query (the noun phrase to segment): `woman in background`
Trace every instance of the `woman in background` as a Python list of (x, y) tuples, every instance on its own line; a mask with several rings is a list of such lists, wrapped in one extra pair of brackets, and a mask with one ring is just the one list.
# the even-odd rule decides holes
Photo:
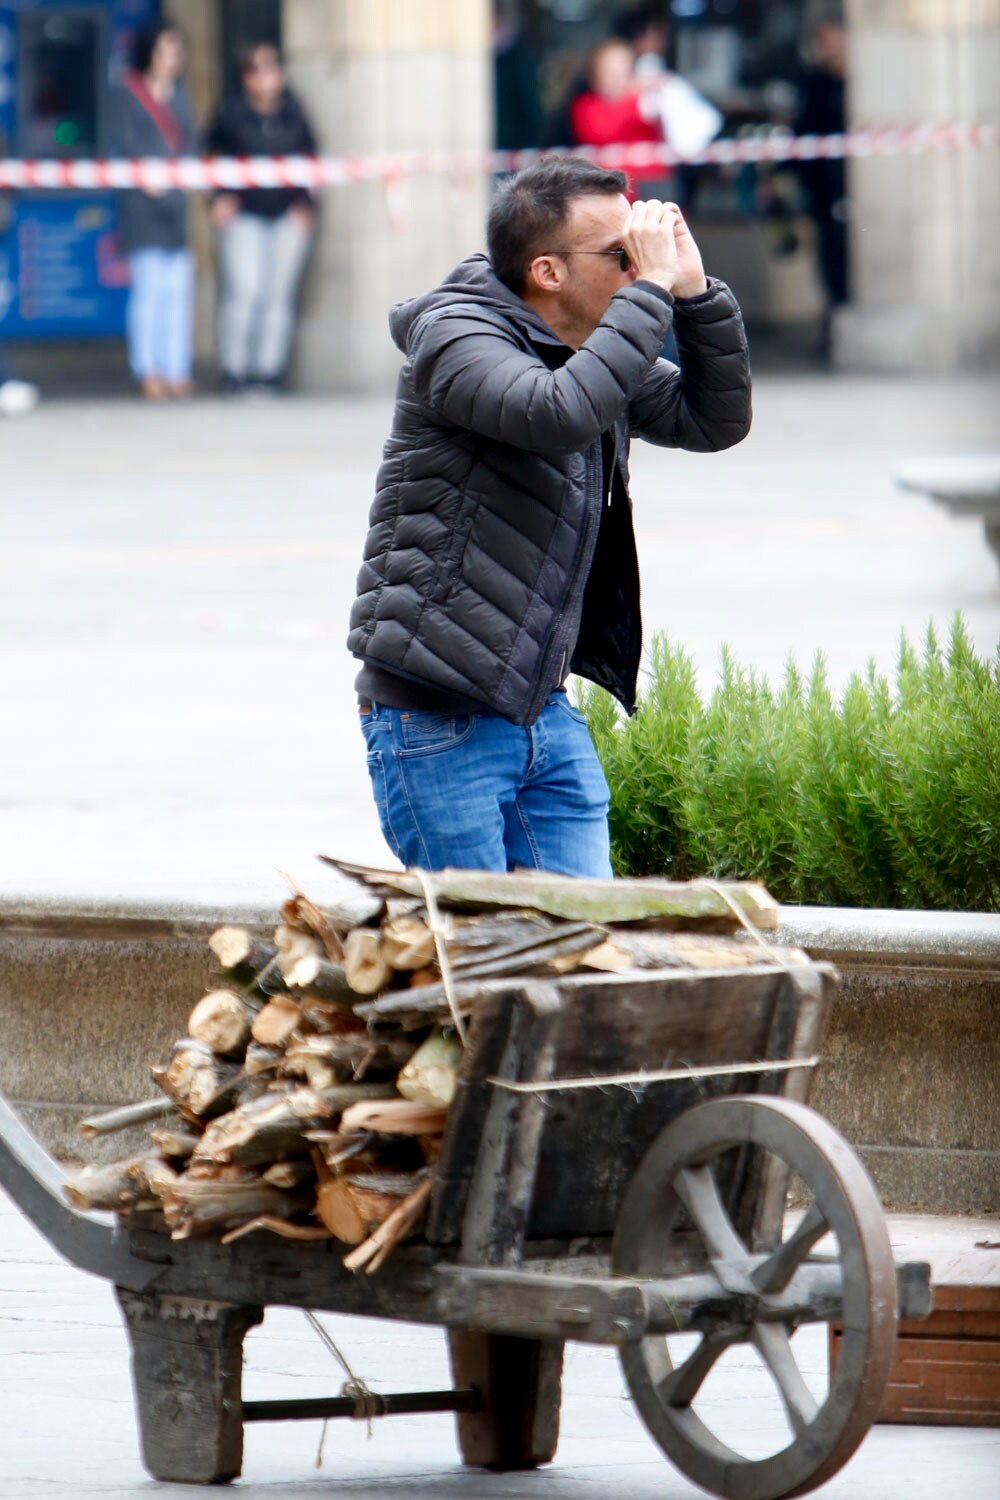
[[(212, 215), (217, 233), (220, 280), (219, 340), (222, 390), (233, 392), (246, 388), (277, 391), (283, 386), (294, 332), (296, 300), (310, 246), (315, 218), (314, 198), (306, 188), (255, 188), (221, 192), (214, 201)], [(239, 92), (223, 106), (208, 136), (208, 151), (225, 156), (315, 155), (316, 141), (299, 101), (287, 86), (281, 58), (274, 45), (263, 43), (248, 48), (241, 59)]]
[[(195, 262), (188, 244), (188, 209), (186, 195), (182, 191), (147, 187), (122, 193), (118, 243), (130, 266), (131, 284), (127, 315), (127, 338), (130, 366), (144, 397), (154, 400), (191, 395)], [(196, 135), (191, 108), (181, 80), (187, 58), (184, 41), (175, 27), (158, 24), (140, 35), (135, 48), (132, 70), (126, 73), (115, 97), (113, 129), (116, 152), (127, 157), (175, 157), (193, 152)]]

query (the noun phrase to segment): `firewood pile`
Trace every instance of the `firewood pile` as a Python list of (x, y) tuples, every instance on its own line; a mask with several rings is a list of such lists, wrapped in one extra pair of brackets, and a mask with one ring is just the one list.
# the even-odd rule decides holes
[(151, 1072), (160, 1096), (80, 1123), (89, 1140), (135, 1124), (150, 1124), (148, 1151), (136, 1157), (82, 1169), (67, 1179), (66, 1196), (77, 1208), (159, 1216), (175, 1239), (220, 1235), (224, 1243), (261, 1229), (299, 1241), (333, 1239), (347, 1247), (344, 1265), (373, 1274), (400, 1242), (419, 1231), (461, 1066), (465, 1032), (485, 983), (534, 976), (638, 969), (742, 966), (762, 961), (761, 948), (739, 928), (775, 928), (778, 908), (761, 886), (740, 882), (592, 881), (532, 873), (384, 871), (328, 860), (345, 879), (343, 897), (321, 908), (298, 889), (284, 904), (270, 939), (234, 925), (217, 928), (208, 942), (221, 970), (219, 982), (195, 1003), (186, 1035)]

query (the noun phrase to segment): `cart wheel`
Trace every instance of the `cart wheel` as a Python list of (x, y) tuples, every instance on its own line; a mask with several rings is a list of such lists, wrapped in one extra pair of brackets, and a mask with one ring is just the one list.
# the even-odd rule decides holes
[[(705, 1267), (719, 1278), (719, 1310), (688, 1357), (675, 1364), (665, 1335), (650, 1336), (624, 1346), (620, 1354), (631, 1394), (651, 1434), (684, 1475), (725, 1500), (772, 1500), (802, 1494), (828, 1480), (854, 1452), (878, 1414), (893, 1356), (896, 1316), (895, 1266), (880, 1201), (868, 1174), (843, 1137), (807, 1106), (780, 1099), (732, 1097), (710, 1101), (688, 1110), (660, 1133), (629, 1183), (617, 1220), (612, 1261), (615, 1273), (648, 1277), (673, 1274), (681, 1251), (677, 1232), (686, 1225), (686, 1269), (690, 1270), (690, 1225), (694, 1225)], [(791, 1442), (763, 1459), (742, 1454), (723, 1441), (691, 1406), (720, 1355), (735, 1344), (751, 1344), (774, 1381), (788, 1421)], [(767, 1316), (768, 1294), (780, 1293), (820, 1239), (829, 1232), (836, 1237), (842, 1282), (843, 1348), (824, 1400), (817, 1401), (807, 1386), (789, 1338), (797, 1324)], [(762, 1254), (751, 1254), (735, 1229), (724, 1204), (715, 1172), (726, 1152), (750, 1145), (761, 1149), (765, 1165), (795, 1173), (811, 1202), (796, 1230)]]

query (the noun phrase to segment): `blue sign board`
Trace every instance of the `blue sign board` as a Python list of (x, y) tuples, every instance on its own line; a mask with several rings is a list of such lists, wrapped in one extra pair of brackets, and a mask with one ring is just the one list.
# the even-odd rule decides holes
[[(132, 35), (160, 13), (157, 0), (0, 0), (0, 153), (8, 156), (104, 154), (107, 94), (127, 55)], [(0, 208), (0, 338), (87, 338), (123, 335), (129, 272), (116, 247), (116, 195), (108, 192), (30, 192), (4, 195)], [(48, 105), (62, 85), (66, 108)], [(72, 37), (80, 37), (78, 53), (72, 54)], [(46, 65), (52, 69), (52, 79), (45, 78)]]

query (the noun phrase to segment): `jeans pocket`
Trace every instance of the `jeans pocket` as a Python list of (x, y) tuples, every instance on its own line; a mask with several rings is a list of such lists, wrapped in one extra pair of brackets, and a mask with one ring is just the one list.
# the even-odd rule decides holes
[(448, 715), (419, 711), (405, 711), (400, 713), (398, 718), (400, 746), (397, 753), (402, 758), (431, 755), (443, 752), (463, 743), (472, 735), (475, 727), (475, 716), (471, 714)]

